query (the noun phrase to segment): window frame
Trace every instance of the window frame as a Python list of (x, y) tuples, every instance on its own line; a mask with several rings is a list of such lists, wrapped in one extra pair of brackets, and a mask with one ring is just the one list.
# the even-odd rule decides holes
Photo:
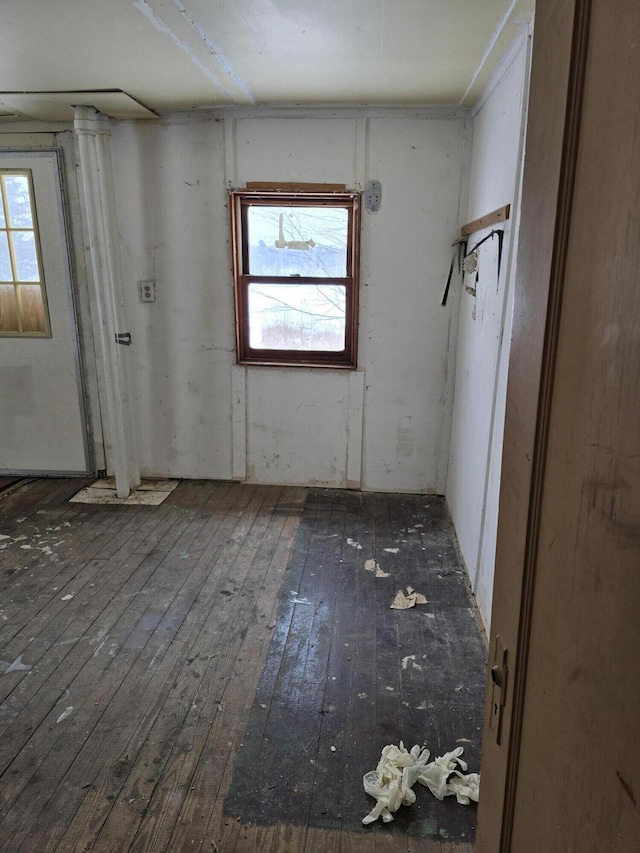
[[(357, 347), (359, 282), (360, 192), (346, 190), (343, 185), (285, 185), (281, 186), (248, 184), (245, 189), (235, 189), (230, 191), (237, 364), (253, 365), (307, 367), (330, 367), (348, 369), (357, 369)], [(341, 207), (348, 211), (346, 259), (346, 273), (345, 277), (291, 276), (268, 276), (251, 274), (249, 267), (248, 224), (248, 211), (252, 206), (305, 207)], [(345, 287), (345, 349), (340, 351), (320, 350), (266, 349), (251, 347), (249, 333), (249, 285), (269, 283), (291, 285), (318, 284), (338, 284)]]
[[(19, 329), (0, 330), (0, 338), (51, 338), (51, 330), (43, 263), (41, 242), (38, 224), (32, 168), (0, 168), (0, 180), (7, 176), (19, 176), (27, 179), (32, 224), (31, 227), (12, 226), (4, 185), (0, 192), (0, 202), (4, 215), (4, 225), (0, 230), (6, 233), (13, 279), (0, 282), (4, 286), (13, 286)], [(17, 263), (11, 234), (16, 232), (32, 232), (39, 277), (37, 281), (16, 279)], [(26, 310), (23, 304), (22, 288), (28, 286), (38, 286), (43, 329), (39, 330), (25, 329), (26, 321)]]

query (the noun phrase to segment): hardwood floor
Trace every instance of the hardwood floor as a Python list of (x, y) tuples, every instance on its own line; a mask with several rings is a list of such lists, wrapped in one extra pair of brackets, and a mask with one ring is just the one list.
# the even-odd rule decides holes
[[(361, 825), (373, 802), (362, 789), (362, 774), (374, 768), (386, 743), (427, 744), (434, 757), (463, 744), (471, 770), (478, 770), (486, 654), (442, 498), (264, 486), (208, 481), (185, 481), (158, 507), (68, 503), (86, 481), (41, 479), (10, 483), (0, 497), (0, 850), (12, 853), (51, 851), (169, 851), (296, 853), (394, 851), (471, 852), (477, 808), (439, 800), (419, 785), (417, 804), (399, 809), (392, 824)], [(397, 591), (408, 586), (425, 595), (429, 602), (404, 611), (389, 608)]]

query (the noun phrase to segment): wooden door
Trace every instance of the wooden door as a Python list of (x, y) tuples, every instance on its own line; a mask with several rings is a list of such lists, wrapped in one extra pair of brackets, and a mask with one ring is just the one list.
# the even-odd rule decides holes
[(640, 850), (640, 357), (640, 9), (636, 1), (537, 0), (512, 353), (510, 367), (490, 659), (495, 684), (489, 676), (477, 853), (595, 852)]
[(89, 469), (86, 425), (77, 333), (57, 152), (50, 150), (0, 151), (1, 198), (0, 237), (0, 473), (85, 474)]

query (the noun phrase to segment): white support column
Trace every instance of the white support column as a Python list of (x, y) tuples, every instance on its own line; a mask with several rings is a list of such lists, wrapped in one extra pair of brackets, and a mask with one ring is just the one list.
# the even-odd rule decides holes
[(96, 330), (100, 350), (106, 393), (106, 424), (108, 428), (107, 447), (111, 449), (111, 460), (116, 482), (117, 497), (124, 498), (141, 483), (136, 447), (132, 400), (125, 351), (129, 348), (116, 342), (116, 335), (128, 332), (126, 327), (115, 218), (115, 207), (110, 156), (108, 119), (89, 106), (76, 106), (74, 126), (79, 152), (81, 180), (84, 197), (97, 319)]

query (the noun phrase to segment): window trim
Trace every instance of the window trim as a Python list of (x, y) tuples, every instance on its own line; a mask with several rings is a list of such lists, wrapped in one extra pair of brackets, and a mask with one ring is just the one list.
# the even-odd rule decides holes
[[(269, 184), (262, 188), (254, 184), (244, 189), (230, 190), (230, 196), (237, 363), (248, 365), (309, 367), (325, 367), (357, 369), (359, 279), (360, 193), (331, 185), (330, 190), (324, 185), (283, 185), (280, 190)], [(307, 207), (332, 206), (346, 208), (348, 212), (346, 264), (346, 276), (342, 278), (296, 276), (294, 284), (337, 284), (345, 286), (345, 349), (337, 352), (329, 351), (262, 349), (250, 347), (248, 294), (250, 283), (292, 284), (291, 277), (251, 275), (248, 268), (247, 216), (243, 213), (256, 203), (266, 206), (292, 206)]]
[[(13, 286), (19, 328), (11, 330), (0, 330), (0, 338), (52, 338), (45, 281), (41, 242), (38, 222), (32, 168), (12, 168), (0, 168), (0, 180), (6, 176), (21, 176), (27, 179), (32, 224), (30, 228), (10, 225), (11, 220), (5, 188), (0, 189), (0, 204), (3, 210), (5, 224), (0, 230), (6, 234), (13, 279), (0, 282), (4, 286)], [(39, 277), (37, 281), (22, 280), (16, 277), (17, 263), (14, 244), (10, 234), (19, 232), (32, 232), (34, 237), (34, 245)], [(25, 313), (22, 288), (28, 286), (38, 286), (44, 329), (39, 331), (25, 330)]]

